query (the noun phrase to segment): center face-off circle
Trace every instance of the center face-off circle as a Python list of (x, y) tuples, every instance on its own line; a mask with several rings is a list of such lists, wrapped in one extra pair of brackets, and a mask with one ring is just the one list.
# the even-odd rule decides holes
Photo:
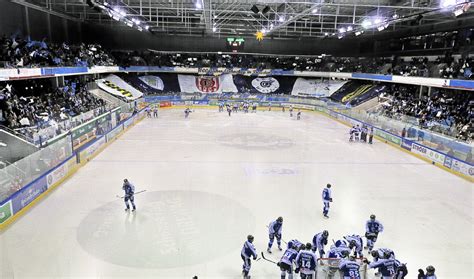
[(221, 196), (203, 192), (189, 191), (161, 191), (159, 192), (146, 192), (135, 197), (138, 209), (136, 213), (130, 213), (124, 212), (124, 203), (119, 201), (109, 203), (94, 210), (80, 224), (77, 233), (77, 239), (81, 246), (90, 254), (102, 260), (119, 265), (140, 268), (172, 268), (203, 263), (227, 254), (238, 248), (243, 242), (247, 234), (255, 229), (255, 219), (253, 214), (247, 209), (234, 200)]

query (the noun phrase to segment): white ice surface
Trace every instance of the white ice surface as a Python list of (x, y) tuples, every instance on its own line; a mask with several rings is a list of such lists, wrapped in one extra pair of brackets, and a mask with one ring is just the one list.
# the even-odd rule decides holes
[[(334, 240), (351, 233), (363, 234), (365, 222), (372, 213), (386, 226), (375, 246), (392, 248), (400, 261), (408, 263), (409, 278), (416, 278), (417, 269), (432, 265), (436, 267), (438, 278), (473, 278), (473, 184), (376, 140), (374, 145), (347, 142), (349, 128), (322, 115), (303, 112), (302, 120), (298, 121), (279, 111), (250, 114), (236, 113), (231, 117), (213, 110), (197, 110), (185, 120), (181, 110), (161, 110), (159, 119), (146, 119), (131, 129), (16, 222), (0, 236), (0, 278), (114, 278), (190, 278), (194, 275), (204, 278), (241, 278), (240, 249), (248, 234), (254, 234), (257, 250), (265, 251), (268, 239), (266, 225), (280, 215), (284, 217), (283, 240), (296, 238), (304, 242), (310, 241), (315, 233), (327, 229)], [(148, 190), (136, 196), (138, 211), (134, 214), (124, 212), (123, 202), (114, 196), (122, 194), (121, 185), (124, 178), (131, 180), (138, 190)], [(267, 262), (259, 261), (252, 264), (252, 278), (279, 278), (279, 268)], [(330, 210), (330, 220), (322, 217), (321, 191), (326, 184), (331, 182), (334, 201)], [(275, 252), (268, 257), (276, 259), (282, 254)]]

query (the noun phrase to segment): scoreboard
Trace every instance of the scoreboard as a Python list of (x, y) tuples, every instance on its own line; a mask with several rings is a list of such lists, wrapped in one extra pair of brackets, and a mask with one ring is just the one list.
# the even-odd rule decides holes
[(233, 52), (235, 52), (244, 51), (245, 39), (241, 37), (228, 37), (227, 39), (226, 37), (226, 42), (227, 48), (231, 50)]

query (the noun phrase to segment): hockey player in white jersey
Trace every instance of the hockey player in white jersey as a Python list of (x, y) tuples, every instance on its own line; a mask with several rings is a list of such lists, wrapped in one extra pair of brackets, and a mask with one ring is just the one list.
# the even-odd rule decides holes
[(250, 273), (251, 263), (251, 259), (252, 257), (255, 261), (257, 258), (257, 253), (255, 248), (253, 244), (254, 238), (251, 234), (247, 236), (247, 241), (245, 242), (241, 251), (241, 257), (243, 261), (243, 267), (242, 274), (244, 279), (249, 279), (252, 277), (248, 274)]
[(315, 254), (311, 251), (312, 247), (311, 243), (307, 243), (304, 250), (301, 250), (298, 254), (296, 258), (296, 268), (295, 272), (297, 273), (300, 272), (300, 275), (301, 279), (312, 279), (314, 278), (317, 265), (317, 258)]
[(268, 227), (269, 231), (269, 241), (267, 251), (268, 253), (272, 253), (271, 248), (273, 244), (275, 237), (277, 240), (278, 248), (281, 252), (282, 248), (281, 249), (282, 229), (283, 219), (280, 215), (276, 220), (271, 222)]
[(401, 263), (390, 255), (391, 254), (385, 254), (383, 259), (378, 259), (378, 260), (371, 263), (367, 261), (365, 262), (369, 263), (368, 267), (371, 268), (377, 268), (381, 274), (382, 278), (383, 279), (393, 279), (397, 272), (397, 271), (401, 265)]
[(293, 279), (293, 264), (295, 263), (297, 255), (298, 255), (297, 247), (293, 246), (295, 245), (295, 243), (291, 241), (289, 242), (288, 243), (288, 248), (284, 253), (282, 257), (277, 265), (280, 267), (281, 273), (281, 279), (285, 279), (287, 274), (289, 279)]
[(331, 184), (327, 184), (326, 188), (324, 188), (322, 193), (323, 207), (323, 216), (327, 218), (329, 218), (328, 214), (329, 210), (329, 203), (333, 201), (331, 193)]
[(337, 240), (330, 248), (328, 254), (328, 258), (342, 258), (350, 254), (350, 250), (345, 240)]
[(344, 238), (349, 244), (349, 249), (354, 252), (355, 257), (363, 257), (363, 241), (361, 236), (357, 235), (349, 235), (344, 237)]
[(319, 233), (315, 235), (314, 236), (312, 240), (313, 247), (311, 251), (316, 252), (317, 249), (319, 252), (319, 257), (322, 258), (324, 257), (325, 253), (324, 247), (328, 244), (328, 237), (329, 235), (327, 230), (323, 230), (325, 231)]
[(291, 242), (292, 247), (296, 250), (298, 250), (296, 251), (302, 250), (300, 249), (304, 247), (304, 244), (301, 242), (295, 239), (288, 241), (288, 248)]
[(371, 251), (371, 254), (374, 259), (374, 261), (377, 261), (379, 259), (383, 259), (387, 254), (391, 255), (390, 258), (395, 258), (395, 254), (394, 254), (393, 250), (386, 248), (380, 248)]
[(356, 262), (355, 257), (349, 255), (348, 259), (343, 259), (340, 261), (339, 268), (343, 275), (342, 279), (359, 279), (361, 278), (359, 270), (360, 270), (360, 264)]
[(372, 214), (369, 218), (371, 219), (366, 222), (366, 233), (365, 235), (367, 239), (367, 248), (371, 251), (377, 239), (379, 232), (383, 232), (384, 228), (382, 224), (377, 220), (376, 221), (376, 216)]

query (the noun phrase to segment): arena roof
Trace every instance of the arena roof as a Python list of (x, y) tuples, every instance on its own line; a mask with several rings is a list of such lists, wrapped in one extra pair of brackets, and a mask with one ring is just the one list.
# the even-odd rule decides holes
[(394, 30), (410, 28), (416, 26), (453, 21), (474, 16), (474, 9), (470, 9), (470, 1), (458, 0), (364, 0), (357, 1), (345, 0), (181, 0), (64, 0), (15, 0), (14, 2), (26, 5), (35, 5), (62, 15), (94, 23), (115, 25), (128, 23), (129, 26), (146, 31), (179, 35), (234, 36), (253, 36), (259, 31), (274, 38), (297, 38), (306, 37), (345, 36), (379, 32), (385, 29)]

